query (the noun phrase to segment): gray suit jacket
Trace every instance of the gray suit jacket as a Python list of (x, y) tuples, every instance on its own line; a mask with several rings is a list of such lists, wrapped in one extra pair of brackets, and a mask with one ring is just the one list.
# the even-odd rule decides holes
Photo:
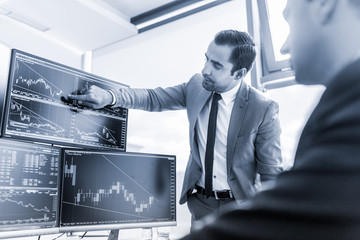
[[(249, 86), (243, 81), (237, 94), (231, 116), (228, 133), (226, 158), (227, 163), (228, 182), (236, 200), (244, 200), (254, 195), (257, 191), (259, 187), (258, 175), (263, 180), (268, 180), (273, 178), (282, 171), (282, 160), (280, 146), (280, 136), (281, 130), (278, 117), (278, 104), (266, 98), (258, 91)], [(202, 74), (196, 74), (186, 83), (172, 87), (151, 89), (132, 89), (128, 88), (118, 89), (115, 93), (117, 100), (118, 106), (129, 108), (142, 109), (148, 111), (160, 111), (186, 109), (189, 122), (190, 154), (184, 178), (183, 187), (180, 200), (181, 204), (185, 203), (189, 192), (191, 192), (195, 184), (202, 175), (202, 168), (197, 144), (195, 127), (199, 113), (203, 107), (209, 100), (211, 93), (202, 87)]]

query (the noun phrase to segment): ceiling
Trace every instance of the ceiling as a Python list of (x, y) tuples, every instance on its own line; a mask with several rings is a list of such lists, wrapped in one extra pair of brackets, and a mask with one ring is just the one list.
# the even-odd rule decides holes
[[(50, 40), (57, 41), (70, 48), (80, 52), (84, 52), (102, 47), (107, 45), (130, 37), (157, 26), (170, 21), (170, 20), (155, 24), (148, 27), (140, 28), (138, 24), (142, 23), (147, 20), (152, 19), (164, 14), (188, 7), (194, 4), (200, 4), (195, 12), (192, 10), (188, 10), (187, 14), (182, 13), (172, 20), (218, 5), (229, 0), (208, 1), (202, 0), (0, 0), (0, 28), (15, 31), (21, 31), (25, 29), (34, 31)], [(1, 35), (6, 33), (2, 32)]]

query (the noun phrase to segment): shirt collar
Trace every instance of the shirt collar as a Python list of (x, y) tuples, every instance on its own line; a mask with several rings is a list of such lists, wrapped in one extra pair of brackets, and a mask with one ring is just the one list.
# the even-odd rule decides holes
[(227, 105), (231, 103), (235, 100), (236, 96), (241, 84), (241, 81), (239, 81), (239, 83), (234, 87), (226, 92), (222, 93), (221, 92), (221, 96), (225, 103), (225, 105)]

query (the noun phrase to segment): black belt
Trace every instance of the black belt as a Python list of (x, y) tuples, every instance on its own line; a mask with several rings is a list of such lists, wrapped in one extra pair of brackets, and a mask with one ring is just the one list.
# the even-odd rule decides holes
[[(232, 199), (234, 198), (232, 193), (231, 190), (222, 190), (220, 191), (212, 191), (210, 195), (211, 197), (215, 197), (217, 200), (221, 200)], [(196, 185), (195, 188), (197, 191), (197, 193), (199, 193), (206, 196), (205, 189), (201, 187)]]

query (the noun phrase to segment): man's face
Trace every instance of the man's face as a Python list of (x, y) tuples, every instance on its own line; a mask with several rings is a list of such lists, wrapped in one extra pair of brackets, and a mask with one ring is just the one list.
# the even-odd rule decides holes
[(286, 7), (283, 12), (284, 17), (288, 23), (290, 28), (290, 33), (281, 50), (282, 53), (289, 53), (291, 56), (290, 62), (295, 72), (296, 77), (296, 81), (302, 84), (317, 84), (320, 79), (318, 79), (315, 66), (321, 64), (321, 54), (319, 54), (320, 42), (319, 28), (315, 27), (317, 23), (314, 19), (314, 13), (312, 10), (312, 2), (307, 0), (288, 0)]
[(225, 45), (216, 45), (213, 40), (210, 44), (205, 54), (206, 58), (206, 61), (202, 71), (203, 76), (203, 80), (202, 85), (206, 90), (211, 91), (215, 91), (219, 93), (225, 92), (233, 88), (240, 80), (236, 77), (236, 72), (231, 76), (231, 72), (233, 65), (229, 60), (232, 51), (232, 47)]

